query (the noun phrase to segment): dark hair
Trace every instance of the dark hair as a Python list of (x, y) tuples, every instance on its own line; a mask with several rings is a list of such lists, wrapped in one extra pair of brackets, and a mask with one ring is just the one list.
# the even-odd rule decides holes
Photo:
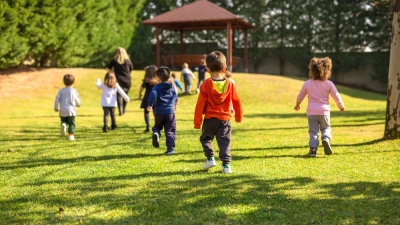
[(145, 73), (143, 81), (148, 84), (153, 85), (157, 84), (156, 72), (157, 68), (155, 65), (150, 65), (145, 67)]
[(168, 67), (162, 66), (157, 69), (156, 74), (160, 79), (163, 82), (165, 82), (169, 80), (170, 76), (170, 69)]
[(308, 67), (309, 69), (309, 78), (316, 80), (325, 80), (329, 79), (331, 75), (332, 63), (330, 57), (318, 58), (315, 57), (311, 59), (311, 60)]
[(66, 86), (72, 86), (70, 85), (74, 84), (75, 79), (73, 75), (69, 74), (66, 74), (65, 76), (64, 74), (63, 81)]
[(218, 72), (224, 70), (222, 69), (226, 69), (226, 58), (224, 54), (218, 51), (213, 51), (207, 56), (206, 61), (207, 68), (211, 71), (209, 72)]

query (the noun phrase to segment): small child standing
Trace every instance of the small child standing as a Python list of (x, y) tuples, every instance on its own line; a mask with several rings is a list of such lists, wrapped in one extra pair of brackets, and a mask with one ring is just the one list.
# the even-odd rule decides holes
[(345, 107), (340, 95), (335, 86), (329, 79), (331, 75), (332, 63), (330, 57), (320, 58), (313, 57), (308, 65), (309, 71), (309, 80), (305, 81), (297, 97), (296, 105), (295, 105), (294, 110), (298, 111), (300, 109), (300, 105), (307, 94), (308, 96), (308, 102), (307, 113), (309, 128), (309, 144), (310, 150), (308, 155), (311, 157), (316, 157), (319, 144), (318, 135), (320, 129), (323, 147), (326, 155), (331, 155), (332, 153), (330, 142), (332, 138), (330, 122), (330, 111), (329, 94), (335, 102), (337, 107), (342, 111), (344, 111)]
[(169, 82), (170, 78), (170, 71), (168, 67), (161, 66), (156, 72), (157, 77), (162, 81), (154, 86), (150, 95), (149, 98), (147, 110), (150, 111), (154, 111), (155, 120), (155, 124), (152, 129), (153, 133), (152, 138), (152, 143), (154, 147), (159, 148), (159, 140), (161, 135), (161, 131), (164, 127), (166, 139), (166, 145), (167, 149), (165, 153), (169, 155), (175, 153), (176, 125), (176, 121), (174, 109), (176, 107), (178, 99), (177, 97), (177, 93), (173, 84)]
[[(200, 129), (202, 124), (202, 133), (200, 137), (200, 141), (203, 148), (204, 154), (207, 158), (204, 167), (206, 170), (216, 165), (212, 143), (215, 136), (220, 149), (219, 153), (219, 157), (222, 162), (222, 173), (231, 173), (232, 171), (230, 164), (231, 160), (231, 125), (230, 120), (232, 116), (231, 114), (230, 107), (231, 102), (236, 112), (235, 115), (235, 122), (241, 122), (242, 120), (243, 112), (241, 102), (235, 86), (231, 81), (223, 76), (226, 70), (226, 58), (222, 52), (214, 51), (207, 56), (206, 61), (208, 71), (211, 75), (211, 78), (206, 79), (200, 87), (200, 91), (196, 105), (194, 117), (194, 129)], [(204, 113), (204, 122), (202, 117)]]
[(171, 75), (175, 84), (175, 86), (181, 90), (183, 93), (183, 88), (181, 84), (177, 79), (175, 73), (172, 73)]
[(199, 93), (200, 89), (199, 89), (201, 84), (204, 82), (205, 78), (205, 74), (207, 70), (206, 63), (204, 59), (202, 59), (200, 60), (200, 64), (197, 68), (198, 74), (198, 83), (197, 87), (196, 92)]
[[(150, 122), (149, 111), (147, 110), (148, 104), (148, 100), (151, 92), (153, 88), (158, 82), (156, 75), (156, 72), (157, 68), (154, 64), (149, 66), (145, 67), (145, 73), (143, 81), (139, 91), (139, 100), (141, 99), (142, 101), (140, 107), (144, 109), (144, 118), (146, 126), (146, 128), (143, 132), (150, 132)], [(143, 99), (142, 97), (142, 93), (145, 89), (145, 93)]]
[(96, 86), (98, 89), (102, 89), (101, 104), (104, 112), (103, 121), (103, 129), (102, 127), (103, 132), (107, 132), (109, 128), (108, 123), (109, 118), (111, 115), (111, 127), (113, 130), (117, 128), (116, 122), (115, 111), (117, 104), (117, 94), (120, 94), (123, 99), (127, 102), (129, 102), (129, 98), (128, 96), (119, 85), (115, 76), (114, 72), (108, 72), (105, 76), (103, 84), (99, 77), (96, 82)]
[(77, 114), (76, 107), (79, 107), (81, 104), (81, 102), (78, 91), (74, 88), (73, 89), (75, 79), (73, 75), (69, 74), (65, 74), (63, 78), (63, 82), (65, 87), (59, 90), (54, 103), (54, 109), (57, 113), (58, 110), (61, 121), (61, 126), (60, 131), (61, 135), (65, 135), (67, 126), (68, 126), (68, 139), (71, 141), (75, 140), (74, 134), (75, 132), (75, 118)]
[(186, 94), (191, 94), (191, 86), (192, 88), (191, 82), (191, 78), (196, 79), (195, 75), (193, 73), (189, 68), (189, 67), (188, 63), (183, 63), (182, 66), (182, 72), (181, 70), (183, 81), (184, 81), (185, 91)]

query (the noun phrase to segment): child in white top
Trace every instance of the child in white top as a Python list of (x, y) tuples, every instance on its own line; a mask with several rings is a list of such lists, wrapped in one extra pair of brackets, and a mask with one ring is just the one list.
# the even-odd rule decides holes
[(189, 67), (188, 63), (183, 63), (182, 65), (182, 69), (181, 74), (182, 72), (182, 78), (184, 83), (185, 89), (185, 93), (187, 94), (191, 94), (191, 86), (192, 88), (191, 82), (191, 78), (196, 79), (195, 75), (193, 73), (189, 68)]
[(310, 157), (316, 157), (317, 151), (319, 144), (318, 138), (319, 130), (321, 130), (321, 138), (325, 154), (328, 155), (332, 154), (332, 149), (329, 141), (332, 139), (330, 121), (330, 111), (329, 94), (333, 99), (338, 107), (342, 112), (345, 108), (345, 107), (340, 95), (337, 90), (334, 84), (328, 79), (331, 75), (332, 63), (330, 57), (320, 58), (316, 58), (312, 58), (308, 67), (309, 69), (309, 80), (305, 81), (297, 97), (296, 106), (295, 104), (294, 110), (298, 111), (300, 109), (300, 105), (307, 94), (308, 96), (308, 103), (307, 112), (309, 128), (309, 145), (310, 149), (309, 154)]
[(59, 115), (61, 119), (61, 126), (60, 131), (61, 135), (65, 135), (67, 126), (68, 125), (69, 140), (71, 141), (75, 140), (74, 134), (75, 132), (75, 116), (77, 115), (76, 108), (80, 106), (81, 102), (78, 91), (73, 87), (75, 78), (72, 74), (67, 74), (63, 76), (63, 80), (65, 87), (59, 90), (54, 103), (54, 109), (56, 112), (59, 111)]
[(103, 121), (104, 125), (103, 128), (103, 132), (107, 132), (109, 127), (108, 126), (108, 120), (111, 114), (111, 124), (112, 129), (117, 128), (116, 122), (115, 111), (117, 104), (117, 93), (119, 93), (127, 103), (130, 100), (128, 96), (119, 85), (113, 72), (108, 72), (105, 76), (103, 84), (99, 77), (96, 82), (96, 86), (98, 89), (102, 89), (101, 104), (103, 108), (104, 114)]

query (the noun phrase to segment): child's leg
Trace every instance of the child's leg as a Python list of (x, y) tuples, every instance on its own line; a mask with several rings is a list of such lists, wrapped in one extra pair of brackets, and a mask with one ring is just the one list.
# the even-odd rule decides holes
[(319, 122), (320, 122), (321, 137), (322, 139), (329, 138), (330, 141), (332, 138), (331, 134), (330, 117), (329, 115), (323, 115), (325, 116), (320, 116)]
[(176, 123), (175, 114), (169, 114), (165, 115), (165, 126), (164, 124), (166, 140), (167, 151), (171, 151), (174, 150), (176, 137)]
[(157, 133), (160, 136), (161, 133), (160, 133), (163, 128), (164, 124), (164, 114), (157, 114), (159, 115), (155, 115), (155, 124), (152, 129), (153, 133)]
[(200, 141), (202, 145), (204, 153), (208, 160), (210, 157), (214, 157), (214, 153), (212, 143), (213, 140), (217, 129), (219, 124), (218, 123), (219, 120), (214, 118), (210, 118), (212, 119), (204, 119), (202, 129), (202, 134), (200, 137)]
[(111, 117), (112, 130), (113, 129), (117, 128), (116, 127), (116, 117), (115, 113), (116, 107), (110, 107), (109, 110)]
[(319, 145), (318, 137), (319, 129), (319, 124), (318, 115), (311, 115), (309, 116), (308, 117), (309, 135), (309, 147), (312, 148), (317, 148)]
[(108, 127), (108, 122), (110, 113), (109, 108), (110, 107), (103, 107), (103, 113), (104, 111), (103, 120), (103, 125), (104, 125), (103, 129), (107, 127)]
[(219, 157), (222, 162), (223, 165), (228, 164), (231, 162), (231, 147), (230, 143), (231, 137), (231, 125), (230, 121), (219, 121), (220, 124), (216, 132), (216, 139), (220, 150), (219, 153)]
[(75, 130), (75, 116), (71, 116), (67, 117), (68, 119), (68, 127), (69, 125), (68, 129), (68, 133), (70, 134), (74, 134)]
[(144, 108), (144, 118), (146, 126), (147, 127), (151, 126), (150, 125), (149, 112), (149, 110), (148, 112), (146, 108)]

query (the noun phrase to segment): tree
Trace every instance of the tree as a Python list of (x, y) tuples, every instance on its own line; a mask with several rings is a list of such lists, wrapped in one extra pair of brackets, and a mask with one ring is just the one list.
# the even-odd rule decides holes
[(384, 139), (395, 139), (400, 138), (400, 78), (400, 63), (399, 65), (400, 57), (400, 0), (395, 0), (394, 5), (393, 11), (392, 28), (392, 38), (391, 43), (390, 58), (388, 80), (387, 102), (386, 115), (386, 120), (384, 134)]

